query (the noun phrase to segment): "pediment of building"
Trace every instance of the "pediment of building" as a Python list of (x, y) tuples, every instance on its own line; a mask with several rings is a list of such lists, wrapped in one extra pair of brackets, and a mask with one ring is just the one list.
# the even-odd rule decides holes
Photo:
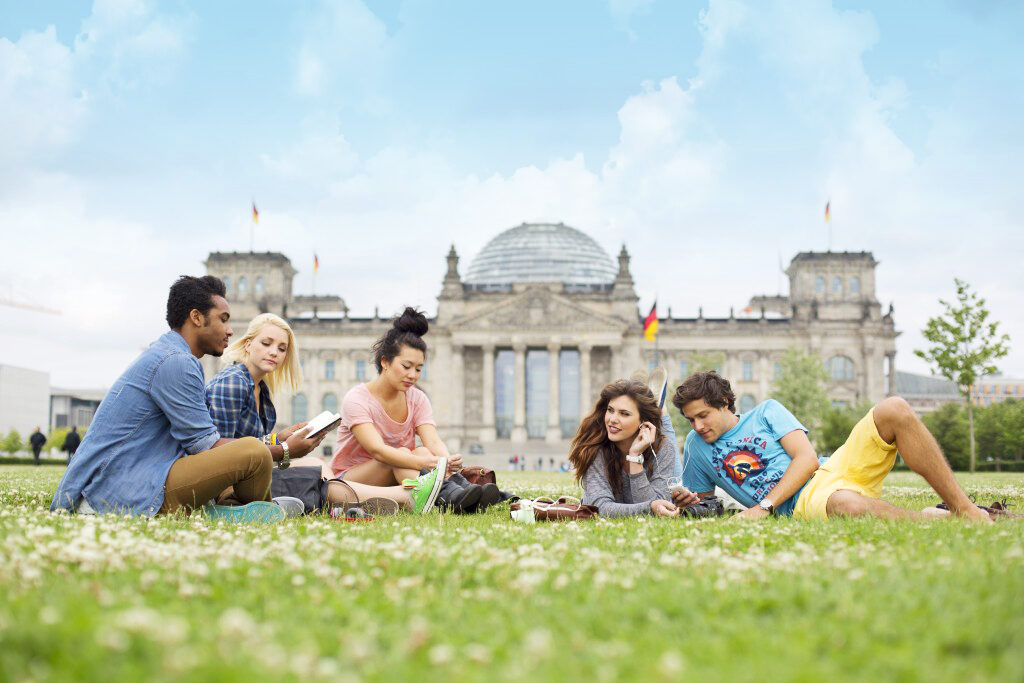
[(513, 295), (491, 307), (454, 319), (449, 326), (454, 330), (467, 331), (485, 330), (522, 331), (552, 330), (567, 331), (575, 330), (584, 331), (600, 330), (622, 332), (628, 328), (628, 324), (618, 318), (595, 311), (566, 297), (546, 289), (538, 287)]

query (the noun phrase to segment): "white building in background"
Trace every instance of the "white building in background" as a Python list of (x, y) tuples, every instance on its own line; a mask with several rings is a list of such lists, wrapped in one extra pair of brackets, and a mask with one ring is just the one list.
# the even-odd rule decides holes
[(106, 393), (106, 389), (70, 389), (52, 388), (50, 392), (50, 404), (49, 421), (50, 429), (76, 427), (81, 430), (90, 424), (102, 400)]
[(46, 433), (49, 423), (49, 410), (50, 396), (49, 373), (7, 365), (0, 365), (0, 436), (5, 436), (12, 429), (18, 430), (23, 442), (38, 426)]
[[(560, 224), (522, 224), (496, 235), (471, 262), (463, 278), (454, 245), (449, 252), (435, 316), (426, 339), (430, 351), (420, 386), (430, 395), (440, 431), (453, 449), (505, 456), (514, 452), (564, 456), (582, 415), (590, 411), (603, 384), (654, 364), (655, 345), (642, 340), (642, 321), (625, 246), (614, 261), (588, 234)], [(792, 345), (820, 354), (830, 375), (829, 395), (837, 404), (885, 398), (894, 364), (896, 333), (891, 308), (884, 314), (875, 293), (875, 261), (870, 253), (807, 252), (798, 254), (787, 268), (790, 296), (753, 296), (744, 315), (719, 318), (665, 316), (659, 323), (658, 354), (674, 382), (687, 375), (692, 358), (720, 354), (723, 374), (732, 382), (742, 412), (768, 397), (781, 355)], [(351, 318), (344, 300), (337, 296), (294, 296), (291, 288), (295, 270), (283, 253), (210, 253), (206, 271), (225, 280), (236, 330), (244, 330), (251, 317), (268, 310), (288, 318), (297, 335), (305, 381), (296, 396), (276, 398), (280, 422), (291, 424), (326, 410), (335, 411), (346, 390), (375, 376), (369, 347), (390, 325), (388, 318)], [(205, 367), (210, 376), (219, 369), (220, 361), (207, 356)]]

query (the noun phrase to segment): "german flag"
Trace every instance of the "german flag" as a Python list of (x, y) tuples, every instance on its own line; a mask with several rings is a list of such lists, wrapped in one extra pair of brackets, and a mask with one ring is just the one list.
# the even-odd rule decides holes
[(256, 206), (254, 202), (252, 204), (252, 219), (254, 223), (258, 223), (259, 217), (259, 213)]
[(315, 252), (314, 254), (313, 271), (314, 273), (318, 272), (319, 266), (319, 262), (318, 257)]
[(652, 342), (656, 341), (658, 330), (657, 304), (655, 300), (649, 313), (645, 319), (643, 325), (643, 334), (645, 341)]

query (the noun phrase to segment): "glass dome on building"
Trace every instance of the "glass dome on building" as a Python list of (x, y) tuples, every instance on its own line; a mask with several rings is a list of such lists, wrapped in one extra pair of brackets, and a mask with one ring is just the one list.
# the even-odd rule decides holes
[(589, 235), (561, 223), (524, 223), (504, 231), (490, 240), (470, 264), (463, 282), (473, 286), (502, 285), (524, 282), (559, 282), (569, 285), (610, 285), (615, 279), (617, 270), (608, 254)]

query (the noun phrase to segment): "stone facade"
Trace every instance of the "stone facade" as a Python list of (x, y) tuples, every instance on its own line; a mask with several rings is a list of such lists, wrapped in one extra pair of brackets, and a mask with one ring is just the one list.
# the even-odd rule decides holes
[[(642, 338), (642, 320), (625, 247), (619, 252), (615, 279), (602, 283), (516, 281), (475, 283), (461, 279), (454, 245), (447, 255), (447, 269), (428, 337), (428, 362), (420, 385), (430, 396), (441, 434), (452, 449), (492, 453), (566, 453), (566, 422), (588, 414), (603, 384), (653, 364), (656, 349)], [(754, 297), (742, 315), (719, 318), (662, 318), (656, 354), (674, 382), (680, 380), (693, 356), (717, 353), (743, 407), (769, 397), (776, 360), (792, 345), (820, 354), (832, 376), (828, 389), (835, 402), (878, 401), (889, 393), (887, 377), (894, 365), (896, 335), (891, 308), (884, 315), (875, 294), (875, 261), (870, 253), (799, 253), (788, 266), (791, 296)], [(258, 313), (265, 310), (285, 315), (295, 330), (303, 364), (306, 416), (338, 403), (349, 388), (374, 376), (369, 348), (390, 326), (387, 318), (352, 318), (340, 297), (292, 297), (294, 270), (286, 256), (276, 253), (212, 253), (206, 263), (209, 274), (227, 278), (236, 334)], [(301, 419), (303, 400), (277, 397), (278, 415), (283, 424)], [(559, 224), (550, 227), (562, 237), (583, 234)], [(206, 371), (211, 375), (218, 370), (219, 360), (206, 358)], [(529, 416), (527, 383), (538, 400)], [(546, 415), (536, 413), (546, 400)], [(572, 387), (559, 386), (568, 377)], [(512, 406), (497, 405), (510, 398)]]

